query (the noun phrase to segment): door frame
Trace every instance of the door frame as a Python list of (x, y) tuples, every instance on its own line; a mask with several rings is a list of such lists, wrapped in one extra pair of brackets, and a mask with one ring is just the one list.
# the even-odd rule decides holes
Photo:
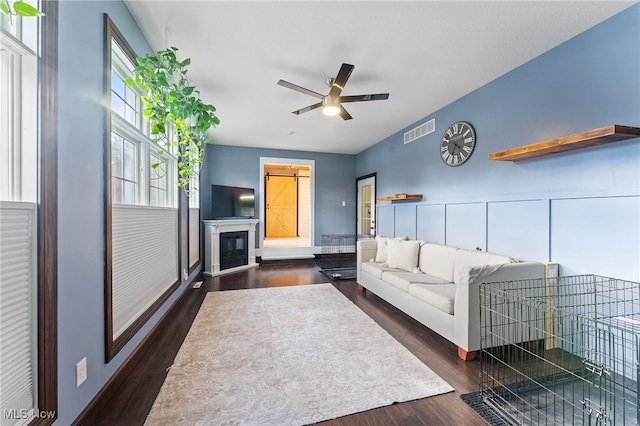
[(372, 196), (372, 202), (371, 211), (372, 209), (373, 232), (374, 233), (370, 235), (376, 235), (377, 229), (377, 216), (376, 212), (377, 204), (376, 206), (377, 196), (377, 171), (369, 174), (361, 176), (356, 178), (356, 209), (355, 213), (356, 235), (360, 234), (359, 229), (359, 225), (358, 220), (360, 200), (359, 182), (370, 178), (374, 178), (374, 190)]
[(310, 170), (310, 204), (309, 219), (310, 223), (309, 236), (309, 248), (313, 249), (315, 245), (315, 160), (290, 158), (270, 157), (260, 157), (259, 178), (260, 185), (258, 191), (259, 201), (259, 217), (263, 221), (259, 229), (259, 245), (260, 249), (264, 249), (264, 241), (266, 233), (266, 227), (264, 226), (265, 214), (265, 205), (264, 201), (266, 198), (264, 183), (264, 169), (266, 164), (291, 165), (291, 164), (309, 166)]

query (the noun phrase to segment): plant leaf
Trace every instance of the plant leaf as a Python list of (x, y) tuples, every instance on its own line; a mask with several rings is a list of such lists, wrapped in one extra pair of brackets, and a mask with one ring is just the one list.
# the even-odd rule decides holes
[(16, 14), (20, 16), (30, 17), (37, 16), (44, 16), (45, 14), (36, 8), (27, 3), (20, 1), (16, 1), (12, 4)]
[(11, 18), (11, 12), (8, 0), (4, 0), (0, 2), (0, 11), (9, 16), (10, 20)]

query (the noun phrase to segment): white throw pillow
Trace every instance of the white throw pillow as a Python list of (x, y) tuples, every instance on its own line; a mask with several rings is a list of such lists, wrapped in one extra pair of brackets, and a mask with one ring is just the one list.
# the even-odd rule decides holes
[(386, 262), (387, 260), (387, 237), (377, 236), (376, 235), (375, 239), (377, 242), (377, 250), (375, 260), (375, 262), (382, 263)]
[(386, 263), (388, 258), (387, 242), (391, 240), (396, 240), (400, 241), (402, 240), (406, 240), (409, 238), (406, 236), (396, 237), (394, 238), (377, 235), (375, 238), (377, 242), (377, 250), (376, 255), (375, 262), (380, 263)]
[(390, 268), (400, 269), (411, 272), (416, 268), (418, 259), (418, 254), (421, 241), (409, 241), (389, 240), (387, 243), (387, 263)]

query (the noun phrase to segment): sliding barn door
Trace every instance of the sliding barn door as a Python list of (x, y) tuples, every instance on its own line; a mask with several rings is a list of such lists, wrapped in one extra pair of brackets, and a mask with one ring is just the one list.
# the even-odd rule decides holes
[(265, 185), (266, 187), (266, 238), (297, 237), (297, 178), (290, 176), (267, 176)]

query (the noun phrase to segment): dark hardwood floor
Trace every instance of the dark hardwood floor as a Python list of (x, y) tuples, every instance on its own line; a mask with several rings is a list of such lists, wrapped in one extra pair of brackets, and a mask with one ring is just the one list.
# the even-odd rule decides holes
[[(142, 425), (161, 387), (166, 376), (207, 292), (252, 288), (303, 285), (311, 285), (328, 281), (313, 262), (282, 262), (262, 263), (259, 268), (217, 277), (204, 277), (201, 289), (190, 288), (170, 311), (162, 325), (144, 347), (144, 353), (139, 353), (127, 367), (127, 377), (118, 388), (108, 395), (103, 395), (95, 409), (89, 410), (77, 424), (96, 425)], [(460, 395), (478, 389), (478, 361), (465, 362), (458, 358), (455, 346), (371, 293), (358, 291), (356, 281), (336, 281), (332, 284), (454, 388), (455, 392), (409, 402), (397, 404), (320, 423), (326, 425), (486, 425), (484, 421), (460, 399)]]

